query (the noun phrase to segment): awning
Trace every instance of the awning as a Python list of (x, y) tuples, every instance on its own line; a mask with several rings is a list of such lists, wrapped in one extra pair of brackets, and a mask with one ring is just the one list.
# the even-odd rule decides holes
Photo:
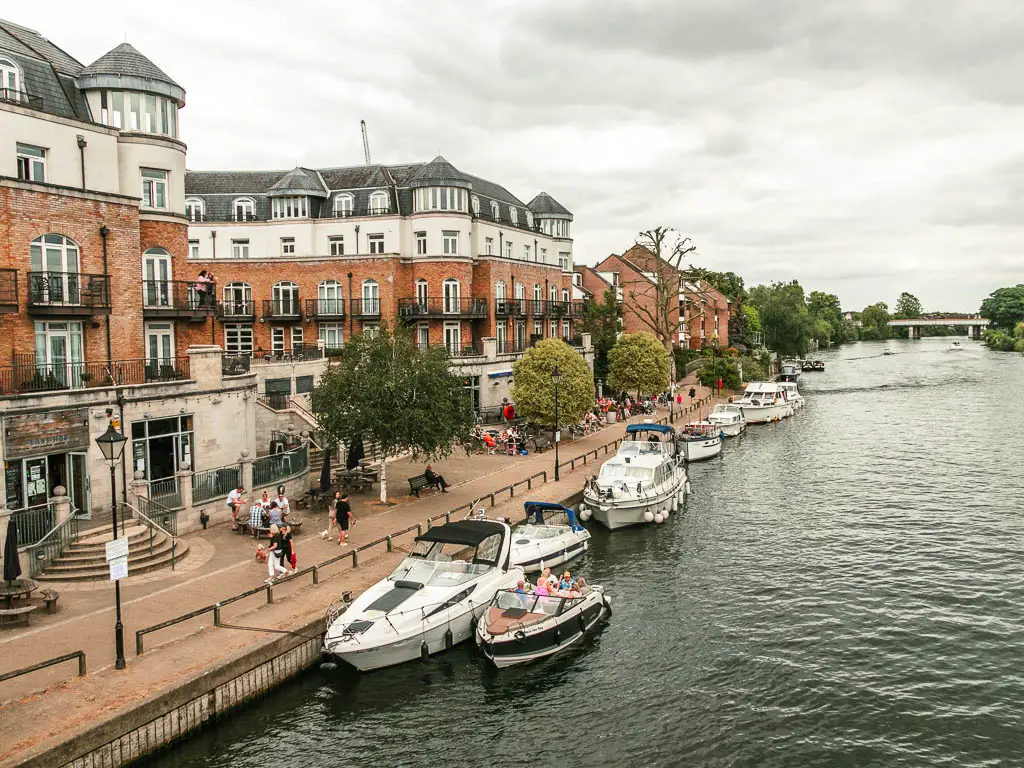
[(514, 373), (510, 370), (506, 371), (503, 371), (488, 373), (488, 378), (498, 378), (511, 377)]
[(420, 541), (424, 541), (450, 543), (471, 546), (476, 546), (489, 537), (498, 534), (503, 534), (505, 530), (505, 525), (494, 521), (480, 520), (463, 520), (451, 522), (432, 528), (416, 539)]

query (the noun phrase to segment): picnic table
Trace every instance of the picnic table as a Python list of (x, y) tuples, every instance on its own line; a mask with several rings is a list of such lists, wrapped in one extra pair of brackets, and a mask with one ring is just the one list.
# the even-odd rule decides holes
[(38, 589), (38, 585), (34, 580), (28, 579), (19, 579), (12, 581), (0, 581), (0, 598), (3, 598), (7, 609), (13, 608), (15, 598), (29, 598), (34, 591)]

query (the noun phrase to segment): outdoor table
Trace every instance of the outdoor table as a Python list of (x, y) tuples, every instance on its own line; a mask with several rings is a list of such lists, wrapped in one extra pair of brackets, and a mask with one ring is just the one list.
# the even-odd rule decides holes
[(13, 608), (14, 598), (28, 598), (38, 587), (37, 583), (30, 579), (20, 579), (9, 582), (7, 581), (0, 581), (0, 595), (5, 601), (6, 608)]

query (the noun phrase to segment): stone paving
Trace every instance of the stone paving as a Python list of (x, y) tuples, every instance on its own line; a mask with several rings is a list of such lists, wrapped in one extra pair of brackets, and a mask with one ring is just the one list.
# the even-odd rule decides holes
[[(156, 697), (163, 687), (179, 683), (185, 670), (198, 675), (215, 668), (219, 660), (279, 637), (265, 633), (214, 628), (209, 614), (146, 637), (145, 655), (135, 656), (135, 631), (259, 586), (267, 576), (266, 565), (255, 561), (255, 541), (223, 525), (189, 535), (190, 554), (175, 567), (122, 580), (122, 614), (128, 670), (115, 671), (113, 586), (107, 581), (83, 585), (56, 584), (62, 596), (57, 614), (41, 614), (28, 628), (0, 632), (0, 673), (81, 648), (88, 654), (89, 675), (77, 679), (73, 662), (0, 683), (0, 766), (18, 764), (21, 756), (61, 741), (62, 735)], [(425, 494), (423, 499), (409, 498), (406, 478), (421, 473), (424, 464), (403, 458), (388, 464), (388, 495), (398, 503), (387, 508), (378, 504), (376, 491), (351, 497), (357, 522), (348, 539), (357, 546), (472, 501), (537, 472), (548, 470), (550, 481), (529, 493), (530, 499), (562, 500), (581, 490), (589, 471), (563, 469), (561, 482), (553, 483), (554, 451), (525, 456), (461, 455), (434, 462), (434, 469), (452, 484), (447, 494)], [(360, 555), (359, 569), (351, 569), (349, 558), (321, 570), (321, 584), (314, 586), (309, 576), (286, 580), (274, 587), (274, 603), (268, 605), (262, 592), (224, 608), (222, 621), (275, 628), (299, 627), (323, 615), (327, 605), (344, 590), (359, 591), (387, 574), (402, 553), (385, 554), (384, 546)], [(326, 524), (326, 514), (302, 510), (303, 531), (295, 540), (299, 569), (351, 549), (319, 537)], [(621, 437), (625, 426), (619, 423), (578, 441), (562, 443), (559, 458), (563, 461)], [(497, 504), (493, 514), (520, 516), (525, 488), (513, 499)], [(412, 535), (397, 544), (411, 544)], [(699, 387), (698, 397), (710, 394)]]

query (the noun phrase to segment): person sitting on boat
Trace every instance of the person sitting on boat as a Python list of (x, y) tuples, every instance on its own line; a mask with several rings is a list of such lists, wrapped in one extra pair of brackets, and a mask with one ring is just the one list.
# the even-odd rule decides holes
[(519, 579), (516, 587), (514, 591), (521, 594), (527, 594), (527, 585), (524, 579)]
[(587, 585), (583, 577), (578, 577), (575, 583), (575, 589), (582, 595), (587, 588)]
[(648, 438), (648, 442), (655, 443), (660, 442), (660, 438), (657, 433), (652, 432)]
[(549, 596), (548, 582), (544, 580), (539, 580), (533, 592), (536, 596)]
[(573, 586), (573, 582), (569, 571), (565, 571), (562, 576), (561, 580), (559, 584), (559, 588), (563, 590), (569, 590)]

